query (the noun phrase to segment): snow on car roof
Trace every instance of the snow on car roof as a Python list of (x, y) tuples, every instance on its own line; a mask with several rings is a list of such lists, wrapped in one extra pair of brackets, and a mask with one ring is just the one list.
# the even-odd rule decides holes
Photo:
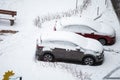
[(53, 31), (46, 33), (42, 34), (41, 39), (42, 41), (47, 40), (56, 40), (69, 41), (78, 45), (82, 48), (90, 50), (99, 51), (101, 52), (103, 49), (102, 45), (96, 40), (88, 38), (86, 38), (80, 35), (76, 34), (72, 32), (64, 31)]
[(76, 34), (71, 32), (61, 31), (52, 31), (48, 33), (44, 33), (41, 37), (42, 40), (56, 40), (69, 41), (74, 43), (78, 45), (80, 44), (78, 43), (83, 43), (79, 45), (82, 46), (80, 47), (85, 46), (87, 45), (87, 39), (82, 36), (80, 36)]
[(89, 26), (94, 29), (98, 31), (101, 29), (100, 23), (96, 22), (91, 19), (86, 18), (72, 17), (67, 17), (65, 18), (64, 18), (59, 21), (62, 26), (72, 25), (76, 24), (74, 25), (84, 25)]
[[(61, 27), (58, 25), (58, 28), (62, 29), (60, 28), (63, 27), (69, 25), (84, 25), (93, 29), (94, 30), (95, 30), (103, 35), (103, 34), (106, 35), (110, 35), (111, 37), (115, 36), (115, 30), (114, 30), (112, 26), (111, 28), (111, 26), (106, 24), (102, 22), (100, 23), (91, 19), (87, 18), (83, 18), (77, 17), (73, 16), (75, 17), (67, 17), (60, 20), (58, 24), (62, 24), (61, 25)], [(74, 30), (77, 31), (75, 29), (77, 29), (76, 27)]]

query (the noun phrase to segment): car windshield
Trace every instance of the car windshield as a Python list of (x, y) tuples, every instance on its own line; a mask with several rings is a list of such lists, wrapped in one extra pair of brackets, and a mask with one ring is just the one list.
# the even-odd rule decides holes
[(96, 30), (88, 26), (84, 25), (66, 25), (68, 26), (64, 26), (62, 29), (62, 30), (66, 30), (74, 32), (78, 32), (87, 33), (98, 32)]

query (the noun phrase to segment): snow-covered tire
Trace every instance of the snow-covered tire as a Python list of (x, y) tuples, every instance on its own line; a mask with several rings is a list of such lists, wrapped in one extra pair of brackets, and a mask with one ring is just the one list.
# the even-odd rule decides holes
[(43, 56), (43, 61), (52, 62), (54, 59), (53, 55), (49, 53), (45, 54)]
[(107, 43), (106, 39), (100, 38), (102, 39), (98, 39), (98, 40), (102, 45), (106, 45)]
[(86, 65), (92, 65), (96, 62), (95, 61), (93, 57), (86, 57), (83, 59), (83, 63)]

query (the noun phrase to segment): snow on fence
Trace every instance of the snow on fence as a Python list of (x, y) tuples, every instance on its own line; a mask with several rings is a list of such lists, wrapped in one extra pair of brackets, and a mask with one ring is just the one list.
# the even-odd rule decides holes
[(80, 6), (79, 6), (75, 9), (71, 9), (65, 12), (58, 13), (54, 14), (50, 14), (45, 16), (40, 16), (42, 17), (37, 16), (34, 21), (35, 26), (41, 27), (41, 24), (47, 21), (50, 21), (56, 19), (60, 19), (64, 17), (70, 17), (74, 15), (77, 15), (81, 16), (81, 15), (84, 9), (85, 10), (86, 10), (88, 6), (91, 2), (91, 0), (83, 0), (83, 4)]

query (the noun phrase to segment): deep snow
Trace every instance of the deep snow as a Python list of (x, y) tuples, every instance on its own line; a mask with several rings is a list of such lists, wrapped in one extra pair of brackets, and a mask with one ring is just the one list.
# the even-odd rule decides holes
[[(15, 72), (16, 76), (22, 76), (24, 80), (42, 80), (40, 79), (47, 80), (62, 80), (76, 80), (76, 79), (80, 80), (80, 77), (75, 78), (75, 74), (80, 75), (80, 71), (81, 71), (88, 74), (92, 80), (102, 80), (103, 77), (107, 75), (110, 71), (119, 66), (120, 66), (120, 57), (119, 59), (120, 54), (119, 50), (120, 44), (120, 31), (119, 22), (113, 10), (110, 0), (107, 0), (107, 5), (105, 5), (105, 0), (91, 0), (91, 2), (87, 9), (82, 12), (81, 16), (84, 17), (92, 19), (96, 18), (98, 16), (103, 13), (102, 17), (100, 17), (97, 21), (105, 23), (113, 27), (116, 31), (117, 40), (115, 44), (111, 46), (104, 46), (104, 48), (108, 51), (105, 51), (105, 60), (103, 64), (98, 66), (89, 66), (78, 64), (74, 64), (57, 62), (55, 66), (56, 67), (52, 67), (55, 65), (52, 63), (49, 64), (53, 66), (49, 66), (48, 63), (47, 63), (35, 61), (34, 57), (35, 55), (36, 42), (36, 38), (38, 37), (41, 32), (46, 32), (53, 29), (55, 20), (52, 22), (46, 22), (42, 24), (42, 28), (39, 28), (34, 25), (34, 20), (37, 16), (41, 16), (66, 11), (70, 9), (74, 9), (75, 7), (75, 0), (57, 0), (59, 1), (53, 0), (18, 0), (10, 0), (12, 1), (4, 0), (0, 0), (0, 8), (2, 9), (17, 10), (16, 23), (14, 26), (9, 26), (9, 22), (7, 21), (1, 21), (0, 19), (0, 29), (10, 29), (17, 30), (20, 32), (19, 33), (12, 35), (7, 35), (6, 37), (2, 37), (0, 34), (0, 39), (2, 39), (5, 41), (1, 41), (0, 44), (0, 79), (2, 80), (4, 72), (9, 71), (7, 70), (12, 70)], [(99, 6), (99, 13), (97, 16), (97, 9)], [(81, 4), (81, 0), (79, 0), (79, 4)]]

